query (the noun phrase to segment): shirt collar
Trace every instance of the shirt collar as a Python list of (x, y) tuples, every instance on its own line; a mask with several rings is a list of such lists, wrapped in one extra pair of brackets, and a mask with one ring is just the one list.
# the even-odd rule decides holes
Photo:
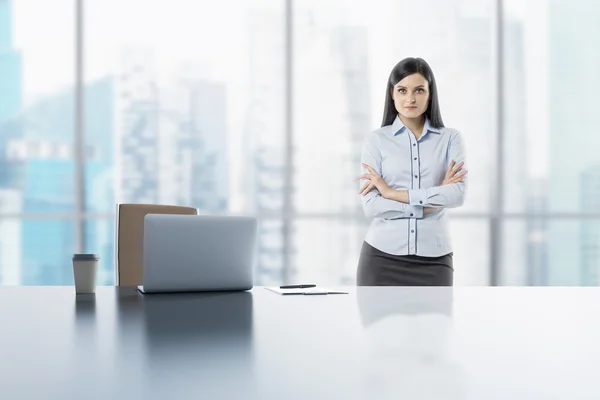
[[(395, 136), (404, 131), (406, 127), (402, 121), (400, 119), (397, 115), (392, 125), (392, 132), (394, 136)], [(441, 133), (439, 129), (440, 128), (435, 128), (430, 125), (430, 120), (426, 116), (426, 118), (423, 130), (423, 134), (422, 136), (428, 132), (439, 133), (437, 134)]]

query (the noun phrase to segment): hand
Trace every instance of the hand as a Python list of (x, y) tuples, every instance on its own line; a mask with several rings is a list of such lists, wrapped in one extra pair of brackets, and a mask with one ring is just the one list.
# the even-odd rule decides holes
[(369, 180), (361, 188), (359, 193), (364, 196), (368, 193), (375, 187), (385, 199), (390, 190), (392, 190), (383, 179), (379, 176), (375, 170), (366, 164), (361, 164), (371, 173), (365, 174), (355, 179), (356, 180), (365, 179)]
[(465, 163), (461, 162), (457, 165), (455, 165), (455, 161), (453, 159), (449, 166), (442, 184), (443, 185), (451, 184), (461, 182), (468, 171), (466, 170), (459, 172)]
[(426, 213), (432, 211), (436, 209), (435, 207), (429, 207), (425, 206), (427, 207), (423, 207), (423, 212)]

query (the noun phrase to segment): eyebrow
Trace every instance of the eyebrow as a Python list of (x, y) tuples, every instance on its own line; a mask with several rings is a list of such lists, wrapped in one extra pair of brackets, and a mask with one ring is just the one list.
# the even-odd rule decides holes
[[(420, 88), (424, 88), (424, 85), (419, 85), (415, 87), (415, 89)], [(401, 88), (406, 89), (406, 87), (402, 86), (396, 86), (396, 88)]]

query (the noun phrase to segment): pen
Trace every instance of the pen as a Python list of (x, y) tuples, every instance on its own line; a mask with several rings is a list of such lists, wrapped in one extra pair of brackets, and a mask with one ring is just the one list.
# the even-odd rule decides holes
[(309, 288), (316, 287), (316, 285), (312, 284), (301, 284), (297, 285), (288, 285), (280, 286), (280, 289), (287, 289), (304, 288)]

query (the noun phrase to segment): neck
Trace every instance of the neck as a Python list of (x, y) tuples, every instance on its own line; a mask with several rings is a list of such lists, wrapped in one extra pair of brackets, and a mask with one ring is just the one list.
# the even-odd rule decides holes
[(407, 128), (411, 130), (411, 132), (415, 135), (417, 139), (421, 136), (425, 122), (425, 115), (422, 115), (416, 118), (406, 118), (399, 114), (400, 119)]

